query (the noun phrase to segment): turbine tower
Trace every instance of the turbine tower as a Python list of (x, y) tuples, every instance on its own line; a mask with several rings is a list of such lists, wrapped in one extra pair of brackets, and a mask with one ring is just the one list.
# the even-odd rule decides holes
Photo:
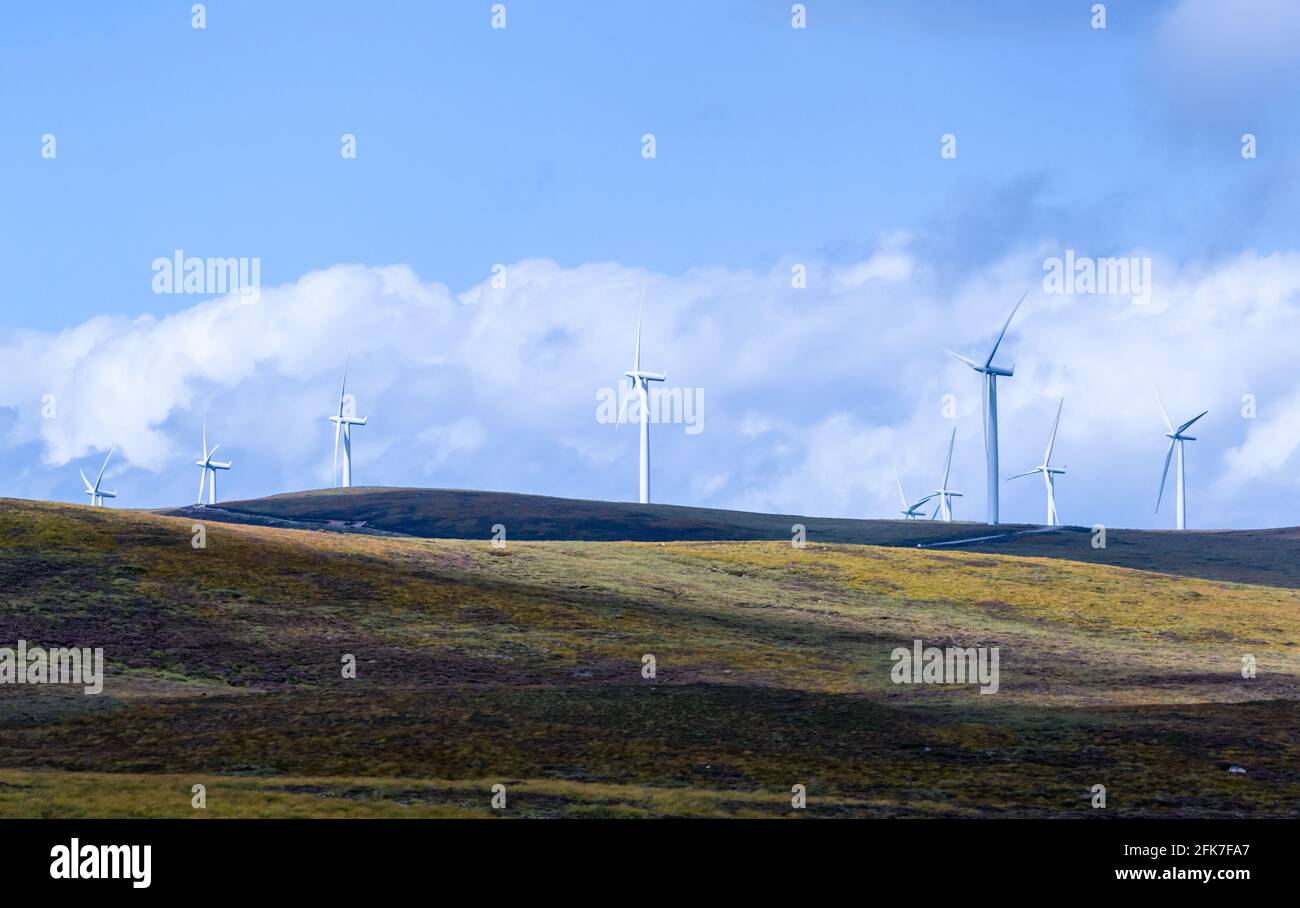
[(1170, 462), (1176, 447), (1177, 451), (1176, 529), (1181, 530), (1186, 529), (1186, 493), (1184, 463), (1184, 442), (1197, 440), (1195, 436), (1185, 435), (1186, 430), (1209, 412), (1204, 411), (1176, 428), (1173, 425), (1156, 390), (1156, 397), (1168, 431), (1166, 435), (1171, 441), (1166, 457), (1156, 507), (1158, 513), (1169, 470)]
[(201, 507), (203, 503), (204, 484), (211, 472), (211, 481), (209, 487), (209, 504), (216, 504), (216, 489), (217, 471), (230, 470), (232, 466), (232, 462), (217, 462), (212, 459), (220, 445), (215, 445), (209, 450), (207, 446), (206, 433), (206, 422), (204, 422), (203, 433), (203, 453), (200, 460), (196, 461), (196, 465), (201, 466), (201, 477), (197, 503)]
[(336, 483), (338, 474), (338, 459), (340, 436), (343, 443), (343, 470), (341, 487), (347, 488), (352, 486), (351, 459), (351, 426), (365, 426), (369, 418), (358, 418), (351, 414), (345, 414), (346, 385), (348, 368), (346, 363), (339, 397), (337, 414), (327, 418), (335, 424), (335, 435), (333, 468)]
[(897, 487), (902, 507), (900, 513), (904, 515), (905, 519), (912, 519), (924, 517), (923, 506), (936, 496), (928, 495), (909, 505), (895, 462), (894, 469)]
[(999, 524), (999, 509), (998, 488), (999, 484), (998, 451), (997, 382), (998, 376), (1009, 377), (1014, 376), (1014, 363), (1009, 369), (993, 366), (993, 360), (1012, 319), (1028, 294), (1027, 290), (1011, 311), (986, 359), (982, 364), (948, 350), (944, 351), (983, 376), (983, 391), (982, 398), (987, 472), (988, 524)]
[(950, 438), (950, 443), (947, 455), (942, 483), (940, 488), (935, 490), (932, 497), (939, 497), (939, 506), (932, 515), (932, 519), (942, 513), (943, 521), (952, 521), (952, 498), (964, 496), (962, 492), (948, 488), (951, 464), (955, 441), (956, 426), (954, 427)]
[(104, 491), (100, 487), (108, 462), (115, 450), (115, 446), (109, 452), (93, 485), (89, 481), (83, 470), (79, 470), (85, 486), (85, 493), (91, 497), (92, 506), (103, 506), (104, 498), (117, 498), (117, 492)]
[(643, 504), (649, 503), (650, 491), (649, 437), (649, 382), (662, 382), (666, 380), (665, 373), (642, 371), (640, 355), (642, 318), (644, 310), (645, 285), (643, 286), (637, 329), (637, 335), (633, 367), (625, 375), (629, 381), (629, 390), (635, 389), (639, 392), (640, 411), (639, 501)]
[(1054, 495), (1054, 476), (1066, 474), (1066, 468), (1052, 466), (1050, 462), (1064, 401), (1063, 397), (1058, 406), (1058, 410), (1042, 463), (1029, 471), (1009, 477), (1008, 481), (1038, 473), (1042, 474), (1046, 490), (1047, 508), (1047, 526), (1059, 526), (1060, 522)]

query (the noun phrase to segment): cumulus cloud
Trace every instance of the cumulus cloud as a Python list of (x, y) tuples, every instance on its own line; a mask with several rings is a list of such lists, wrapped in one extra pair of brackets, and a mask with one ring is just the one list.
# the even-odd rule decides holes
[[(950, 284), (899, 235), (859, 262), (838, 266), (810, 263), (808, 289), (793, 289), (786, 264), (763, 273), (709, 267), (671, 276), (606, 262), (569, 268), (539, 258), (507, 266), (505, 288), (485, 281), (458, 294), (401, 266), (339, 265), (264, 291), (255, 303), (238, 296), (202, 301), (166, 317), (100, 317), (56, 333), (24, 331), (0, 336), (0, 352), (11, 371), (0, 401), (10, 412), (6, 459), (41, 462), (37, 469), (9, 470), (10, 494), (44, 495), (58, 476), (56, 497), (75, 499), (80, 488), (75, 470), (117, 444), (123, 505), (158, 506), (188, 500), (201, 420), (237, 464), (222, 493), (242, 497), (330, 483), (332, 435), (327, 421), (346, 359), (359, 413), (372, 419), (355, 440), (357, 483), (471, 487), (626, 500), (635, 495), (636, 432), (597, 422), (598, 396), (631, 366), (638, 298), (646, 287), (643, 366), (668, 372), (668, 387), (703, 390), (705, 432), (693, 435), (680, 423), (654, 427), (656, 498), (670, 502), (824, 515), (884, 516), (896, 513), (895, 462), (911, 494), (926, 494), (939, 480), (949, 432), (958, 429), (953, 482), (965, 492), (957, 516), (983, 516), (984, 480), (978, 377), (940, 352), (941, 346), (976, 355), (986, 350), (1011, 303), (1034, 287), (998, 358), (1017, 370), (1000, 388), (1005, 476), (1039, 463), (1058, 397), (1066, 400), (1056, 458), (1070, 469), (1058, 486), (1062, 514), (1069, 522), (1145, 525), (1172, 523), (1151, 513), (1166, 440), (1151, 388), (1157, 384), (1176, 421), (1210, 408), (1188, 457), (1192, 522), (1200, 526), (1299, 523), (1284, 501), (1252, 494), (1292, 470), (1300, 437), (1292, 332), (1300, 313), (1300, 254), (1245, 254), (1211, 263), (1154, 262), (1151, 301), (1140, 306), (1127, 297), (1044, 294), (1042, 260), (1063, 250), (1049, 242), (1010, 253)], [(1040, 520), (1042, 488), (1028, 481), (1004, 489), (1004, 519)], [(1258, 419), (1242, 418), (1242, 397), (1258, 399)], [(58, 402), (54, 419), (41, 411), (45, 394)]]

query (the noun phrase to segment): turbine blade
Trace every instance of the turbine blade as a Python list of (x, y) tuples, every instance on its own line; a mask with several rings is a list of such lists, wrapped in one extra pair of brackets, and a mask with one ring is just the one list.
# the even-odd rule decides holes
[(1175, 434), (1181, 434), (1192, 425), (1206, 415), (1207, 415), (1208, 411), (1203, 411), (1197, 416), (1181, 425), (1175, 432)]
[(895, 474), (896, 482), (901, 504), (905, 511), (908, 509), (908, 504), (897, 468), (896, 463), (894, 463), (893, 467)]
[(646, 288), (644, 281), (639, 306), (636, 342), (634, 357), (634, 363), (633, 372), (640, 372), (640, 351), (642, 322), (644, 311), (644, 303)]
[(1037, 468), (1025, 472), (1008, 477), (1004, 481), (1008, 482), (1015, 479), (1033, 475), (1041, 471)]
[(1029, 291), (1027, 289), (1020, 299), (1013, 308), (1005, 321), (984, 365), (985, 369), (990, 366), (1014, 316), (1027, 297)]
[(1054, 446), (1054, 442), (1056, 437), (1063, 406), (1063, 397), (1058, 406), (1058, 410), (1046, 450), (1043, 462), (1044, 466), (1049, 465)]
[(342, 419), (344, 410), (344, 400), (346, 392), (346, 382), (350, 361), (345, 361), (345, 370), (343, 376), (339, 399), (338, 410), (338, 416)]
[(115, 445), (110, 451), (106, 458), (95, 483), (95, 488), (98, 489), (110, 458), (115, 451)]
[(935, 520), (942, 506), (942, 503), (936, 505), (936, 506), (930, 517), (931, 520)]
[(954, 425), (950, 439), (950, 443), (945, 464), (944, 474), (942, 486), (945, 490), (948, 486), (952, 456), (955, 443), (955, 435), (956, 429)]
[(1174, 429), (1171, 421), (1161, 399), (1157, 389), (1153, 388), (1153, 392), (1154, 392), (1163, 417), (1164, 421), (1169, 432), (1173, 433)]
[(92, 485), (86, 476), (83, 469), (79, 468), (79, 471), (87, 492), (93, 492), (93, 488)]
[(203, 496), (208, 470), (206, 467), (201, 467), (201, 476), (198, 494), (197, 503), (201, 505), (203, 500)]
[(956, 353), (946, 348), (942, 348), (944, 352), (959, 361), (978, 371), (980, 368), (979, 364), (973, 360), (969, 358)]
[(1162, 500), (1163, 490), (1165, 486), (1170, 465), (1176, 442), (1176, 440), (1171, 439), (1166, 458), (1156, 505), (1156, 512), (1158, 512)]

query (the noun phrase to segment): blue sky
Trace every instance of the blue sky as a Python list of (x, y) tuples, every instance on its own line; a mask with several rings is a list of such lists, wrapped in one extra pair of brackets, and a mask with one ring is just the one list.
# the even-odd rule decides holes
[[(1153, 256), (1160, 328), (1140, 332), (1186, 349), (1187, 358), (1133, 355), (1193, 411), (1218, 404), (1193, 456), (1193, 523), (1229, 526), (1297, 522), (1286, 503), (1251, 501), (1288, 469), (1295, 377), (1263, 353), (1290, 315), (1300, 123), (1294, 47), (1300, 12), (1279, 0), (1108, 2), (1106, 30), (1090, 28), (1091, 2), (807, 2), (808, 28), (791, 30), (789, 2), (592, 3), (507, 0), (508, 27), (492, 30), (490, 3), (207, 3), (207, 28), (192, 29), (188, 2), (6, 7), (0, 35), (0, 257), (6, 276), (0, 343), (25, 370), (0, 399), (2, 494), (78, 500), (77, 470), (117, 443), (123, 504), (157, 507), (190, 497), (197, 423), (219, 422), (238, 463), (222, 492), (249, 496), (328, 482), (330, 388), (353, 346), (360, 406), (379, 415), (358, 439), (358, 483), (463, 486), (611, 498), (634, 493), (634, 433), (612, 434), (591, 418), (594, 391), (627, 369), (635, 305), (617, 294), (650, 280), (648, 355), (688, 386), (705, 388), (709, 424), (698, 436), (665, 427), (656, 437), (657, 496), (670, 502), (868, 515), (889, 510), (894, 459), (911, 485), (926, 486), (945, 426), (928, 418), (935, 395), (973, 392), (936, 348), (978, 348), (1051, 254)], [(1071, 521), (1164, 526), (1150, 511), (1163, 450), (1159, 432), (1116, 455), (1095, 440), (1110, 418), (1079, 378), (1105, 363), (1032, 364), (1052, 333), (1113, 331), (1129, 317), (1110, 300), (1103, 316), (1064, 312), (1055, 324), (1031, 298), (1018, 358), (1032, 369), (1004, 393), (1004, 462), (1035, 453), (1053, 395), (1064, 394), (1078, 474), (1061, 481), (1061, 511)], [(216, 364), (170, 350), (167, 366), (149, 375), (160, 320), (191, 317), (204, 298), (151, 293), (151, 261), (178, 248), (197, 256), (258, 256), (263, 286), (294, 296), (309, 273), (326, 269), (357, 295), (324, 336), (309, 325), (279, 325), (301, 358), (272, 347)], [(378, 325), (372, 285), (331, 268), (405, 266), (419, 285)], [(981, 514), (978, 413), (958, 419), (968, 517)], [(1223, 350), (1224, 326), (1246, 322), (1265, 333), (1226, 350), (1217, 381), (1188, 375)], [(532, 279), (485, 303), (468, 304), (497, 262)], [(298, 401), (319, 411), (287, 440), (247, 411), (294, 413)], [(1240, 319), (1196, 306), (1231, 273)], [(1041, 507), (1033, 489), (1007, 494), (1008, 518), (1032, 519)], [(816, 276), (802, 298), (788, 294), (789, 266), (798, 261)], [(58, 420), (40, 419), (43, 388), (67, 388)], [(132, 381), (181, 389), (139, 408)], [(208, 339), (238, 352), (259, 346), (232, 327)], [(1224, 410), (1251, 392), (1262, 415), (1249, 423)], [(415, 347), (392, 330), (441, 330)], [(1242, 159), (1241, 134), (1257, 134), (1259, 158)], [(568, 370), (574, 399), (560, 400), (555, 370)], [(117, 422), (90, 414), (97, 405), (135, 413)], [(357, 159), (340, 157), (342, 134), (356, 135)], [(938, 154), (944, 133), (957, 136), (956, 160)], [(737, 365), (750, 356), (770, 366), (762, 378)], [(656, 135), (657, 158), (641, 158), (642, 134)], [(1123, 483), (1096, 464), (1123, 457)], [(501, 402), (536, 396), (530, 417)], [(45, 133), (58, 141), (54, 161), (39, 154)], [(507, 328), (533, 331), (515, 348)], [(909, 348), (877, 351), (890, 335)], [(1092, 344), (1063, 344), (1062, 357)]]

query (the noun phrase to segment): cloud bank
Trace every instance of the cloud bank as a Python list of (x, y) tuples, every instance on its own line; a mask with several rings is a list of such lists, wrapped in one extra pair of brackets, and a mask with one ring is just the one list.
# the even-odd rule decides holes
[[(57, 333), (22, 331), (0, 335), (9, 379), (3, 384), (5, 495), (78, 500), (77, 466), (95, 464), (114, 445), (122, 455), (110, 472), (126, 506), (163, 506), (193, 499), (201, 423), (236, 466), (223, 480), (223, 497), (245, 497), (330, 484), (331, 412), (345, 360), (360, 414), (372, 419), (355, 440), (357, 484), (485, 488), (629, 501), (636, 493), (636, 432), (596, 421), (598, 395), (631, 366), (639, 295), (646, 286), (643, 366), (668, 372), (668, 387), (703, 390), (705, 431), (692, 435), (681, 425), (654, 426), (654, 488), (657, 501), (823, 515), (890, 516), (898, 512), (892, 465), (896, 462), (910, 494), (925, 494), (939, 481), (948, 433), (957, 427), (954, 484), (965, 491), (956, 515), (979, 520), (985, 508), (978, 377), (940, 351), (983, 354), (1013, 301), (1032, 290), (998, 357), (1017, 372), (1001, 385), (1002, 469), (1006, 476), (1039, 463), (1058, 397), (1066, 398), (1056, 458), (1070, 470), (1057, 487), (1066, 522), (1118, 526), (1172, 526), (1173, 515), (1152, 513), (1166, 440), (1151, 386), (1158, 385), (1175, 422), (1209, 408), (1189, 453), (1189, 522), (1196, 527), (1294, 524), (1300, 396), (1292, 333), (1300, 317), (1300, 253), (1243, 254), (1216, 262), (1153, 262), (1151, 302), (1141, 305), (1122, 295), (1061, 295), (1044, 293), (1042, 261), (1063, 251), (1049, 241), (1018, 250), (952, 281), (894, 234), (863, 260), (835, 266), (785, 261), (763, 274), (710, 267), (670, 276), (610, 262), (569, 268), (541, 258), (506, 266), (504, 289), (485, 281), (459, 294), (402, 266), (338, 265), (263, 291), (256, 303), (237, 296), (200, 301), (167, 317), (101, 316)], [(1027, 478), (1003, 487), (1003, 519), (1038, 521), (1043, 509), (1041, 485)], [(807, 288), (792, 287), (793, 265), (806, 264)]]

